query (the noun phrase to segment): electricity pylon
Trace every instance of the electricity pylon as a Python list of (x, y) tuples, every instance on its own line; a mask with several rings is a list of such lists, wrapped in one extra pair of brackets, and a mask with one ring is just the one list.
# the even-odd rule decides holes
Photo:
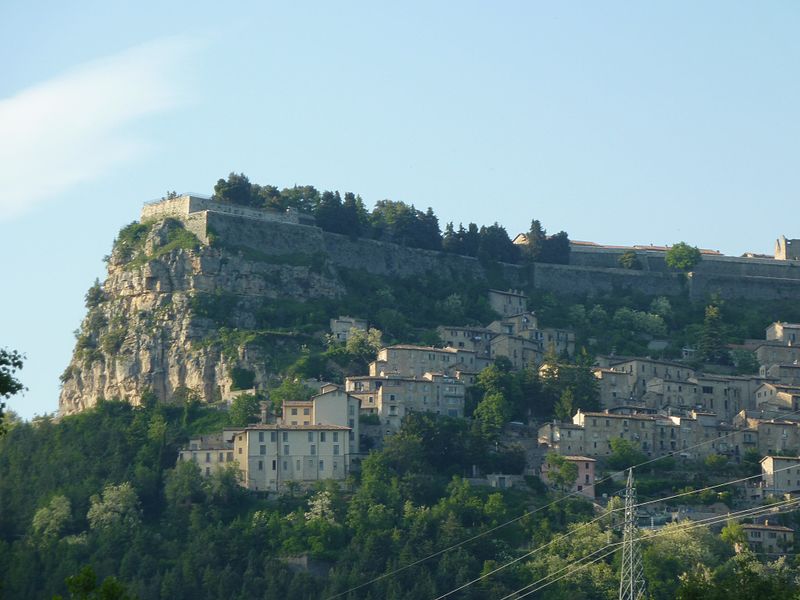
[(624, 528), (620, 577), (619, 600), (645, 600), (645, 583), (640, 551), (637, 540), (636, 513), (636, 496), (633, 484), (633, 476), (632, 469), (629, 470), (625, 493)]

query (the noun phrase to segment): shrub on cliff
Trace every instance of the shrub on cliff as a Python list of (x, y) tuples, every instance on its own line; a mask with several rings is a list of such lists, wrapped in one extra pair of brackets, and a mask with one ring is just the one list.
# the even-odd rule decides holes
[(122, 261), (127, 261), (134, 257), (135, 254), (143, 248), (144, 242), (151, 228), (151, 224), (147, 223), (133, 222), (121, 229), (113, 245), (113, 254)]

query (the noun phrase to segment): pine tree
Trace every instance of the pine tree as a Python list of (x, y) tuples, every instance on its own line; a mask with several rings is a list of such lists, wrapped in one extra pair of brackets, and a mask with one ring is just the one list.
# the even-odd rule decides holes
[(525, 251), (527, 258), (532, 262), (539, 260), (543, 244), (546, 238), (546, 232), (539, 220), (534, 219), (531, 223), (530, 230), (526, 235), (527, 239), (527, 244)]
[(705, 310), (705, 315), (700, 342), (700, 356), (702, 360), (706, 362), (719, 363), (725, 361), (727, 354), (724, 347), (723, 334), (723, 328), (720, 310), (716, 305), (708, 305)]

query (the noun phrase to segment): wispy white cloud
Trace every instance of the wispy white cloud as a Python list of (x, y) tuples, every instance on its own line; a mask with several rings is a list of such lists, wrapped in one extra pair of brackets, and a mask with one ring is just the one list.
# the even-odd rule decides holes
[(175, 107), (184, 102), (187, 96), (181, 73), (195, 48), (194, 42), (181, 38), (171, 38), (148, 43), (80, 66), (54, 78), (21, 91), (13, 96), (0, 100), (0, 221), (8, 220), (25, 213), (38, 203), (53, 197), (79, 183), (93, 180), (119, 164), (141, 155), (148, 147), (148, 142), (131, 132), (127, 126), (140, 119)]

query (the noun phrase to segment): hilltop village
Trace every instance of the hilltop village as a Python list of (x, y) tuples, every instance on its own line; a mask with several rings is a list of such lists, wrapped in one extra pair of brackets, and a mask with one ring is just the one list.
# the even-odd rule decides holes
[[(554, 369), (545, 356), (573, 357), (575, 353), (575, 334), (568, 330), (539, 327), (535, 313), (524, 310), (526, 297), (517, 291), (489, 291), (491, 307), (505, 316), (483, 327), (439, 326), (444, 347), (401, 345), (381, 347), (366, 376), (347, 377), (344, 386), (324, 384), (310, 400), (283, 402), (281, 416), (270, 416), (263, 401), (261, 423), (194, 439), (178, 459), (197, 461), (206, 476), (236, 460), (243, 485), (255, 491), (279, 491), (289, 482), (308, 486), (321, 479), (344, 480), (362, 455), (359, 441), (367, 439), (370, 447), (399, 430), (403, 417), (418, 411), (464, 419), (465, 395), (480, 371), (499, 359), (515, 370), (533, 368), (546, 378)], [(511, 423), (506, 426), (506, 441), (526, 441), (528, 461), (524, 473), (547, 479), (547, 454), (552, 451), (581, 466), (572, 490), (594, 499), (595, 462), (613, 455), (615, 439), (629, 441), (648, 458), (671, 456), (690, 461), (721, 455), (738, 464), (748, 453), (764, 456), (764, 478), (756, 490), (747, 490), (753, 500), (768, 494), (780, 495), (800, 489), (800, 479), (787, 476), (774, 478), (773, 461), (792, 461), (800, 468), (800, 460), (786, 457), (800, 450), (800, 347), (794, 345), (800, 337), (800, 324), (777, 322), (767, 328), (764, 340), (747, 340), (759, 362), (759, 374), (750, 376), (705, 374), (683, 362), (642, 357), (598, 356), (591, 372), (596, 380), (600, 411), (576, 411), (570, 420), (535, 424)], [(368, 329), (366, 322), (349, 316), (331, 320), (331, 337), (341, 342)], [(523, 478), (511, 474), (494, 473), (486, 481), (496, 485), (509, 485)]]
[[(415, 413), (429, 413), (465, 420), (465, 402), (481, 371), (498, 361), (510, 371), (535, 370), (540, 378), (557, 377), (560, 370), (576, 369), (576, 333), (568, 328), (542, 327), (522, 291), (490, 289), (485, 300), (499, 318), (480, 326), (437, 325), (439, 346), (398, 344), (379, 347), (366, 375), (346, 375), (343, 384), (304, 381), (318, 390), (309, 398), (284, 400), (278, 411), (273, 411), (265, 390), (254, 388), (238, 392), (263, 397), (257, 423), (195, 438), (180, 452), (179, 461), (195, 461), (205, 476), (236, 463), (242, 486), (257, 492), (279, 492), (329, 479), (344, 482), (368, 452), (399, 430), (405, 416)], [(767, 327), (763, 340), (747, 340), (737, 348), (752, 353), (758, 363), (758, 374), (746, 375), (707, 373), (696, 367), (695, 348), (684, 348), (681, 360), (632, 356), (598, 355), (588, 367), (594, 382), (595, 410), (578, 408), (560, 420), (506, 423), (498, 443), (524, 446), (526, 463), (522, 473), (475, 473), (475, 478), (496, 486), (515, 485), (526, 474), (548, 480), (548, 456), (558, 455), (580, 467), (572, 490), (594, 499), (595, 463), (613, 456), (621, 439), (647, 458), (667, 456), (694, 461), (719, 456), (738, 464), (747, 457), (765, 456), (761, 491), (747, 490), (752, 500), (767, 493), (782, 494), (800, 488), (800, 481), (772, 477), (770, 464), (800, 450), (800, 349), (795, 345), (800, 333), (799, 324), (776, 322)], [(192, 196), (181, 196), (145, 206), (141, 220), (179, 218), (202, 239), (207, 238), (211, 213), (311, 227), (307, 217), (291, 209), (278, 213), (231, 206)], [(351, 338), (376, 333), (367, 320), (354, 315), (330, 319), (329, 344), (346, 345)], [(638, 252), (651, 255), (664, 254), (669, 248), (646, 247), (618, 248), (572, 242), (584, 265), (592, 254)], [(739, 260), (795, 261), (798, 242), (780, 237), (774, 257), (752, 255)], [(528, 242), (524, 233), (513, 241), (521, 246)], [(237, 396), (231, 391), (226, 394), (229, 403)], [(704, 256), (719, 256), (713, 251), (702, 251)]]
[(570, 240), (565, 232), (547, 235), (538, 221), (512, 239), (501, 225), (439, 225), (435, 215), (400, 202), (379, 201), (370, 214), (356, 195), (256, 185), (233, 173), (216, 184), (214, 198), (171, 193), (144, 206), (140, 220), (122, 227), (106, 259), (108, 276), (89, 288), (72, 358), (62, 374), (58, 417), (11, 423), (0, 439), (0, 556), (4, 588), (14, 597), (52, 597), (78, 585), (127, 586), (141, 598), (444, 598), (513, 598), (549, 587), (541, 598), (615, 598), (637, 545), (652, 598), (793, 598), (800, 580), (795, 562), (800, 463), (800, 241), (779, 237), (773, 255), (729, 256), (681, 243), (622, 247)]

